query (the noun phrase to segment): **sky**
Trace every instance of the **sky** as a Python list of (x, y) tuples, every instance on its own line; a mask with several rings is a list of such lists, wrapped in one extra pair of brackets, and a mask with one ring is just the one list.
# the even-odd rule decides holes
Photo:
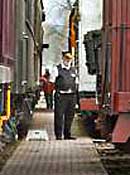
[[(43, 73), (45, 68), (49, 68), (50, 70), (57, 64), (61, 61), (61, 54), (62, 50), (67, 50), (68, 48), (68, 18), (71, 11), (68, 3), (66, 2), (69, 0), (43, 0), (44, 8), (45, 8), (46, 20), (43, 25), (44, 31), (43, 43), (48, 43), (49, 45), (49, 49), (44, 49), (43, 54)], [(80, 77), (81, 90), (91, 89), (92, 91), (95, 87), (95, 77), (93, 76), (88, 75), (87, 70), (87, 68), (85, 64), (86, 62), (86, 55), (83, 43), (83, 37), (87, 32), (95, 29), (99, 29), (101, 26), (101, 18), (102, 0), (79, 0), (80, 4), (80, 9), (81, 19), (79, 27), (80, 33), (79, 39), (80, 41), (79, 55), (80, 63), (80, 71), (81, 79)], [(76, 0), (70, 0), (70, 4), (73, 5), (75, 1)]]
[[(62, 50), (67, 50), (68, 46), (68, 19), (70, 12), (70, 10), (67, 0), (43, 0), (44, 7), (46, 16), (46, 20), (43, 25), (44, 31), (43, 43), (49, 43), (49, 49), (43, 51), (43, 70), (45, 66), (46, 67), (52, 69), (53, 66), (59, 62), (60, 62), (61, 58), (61, 54)], [(76, 1), (74, 0), (70, 0), (71, 5)]]
[[(47, 19), (46, 17), (46, 19), (49, 24), (56, 25), (64, 25), (64, 21), (66, 16), (65, 17), (65, 13), (70, 11), (69, 4), (68, 6), (67, 0), (44, 0), (44, 6), (46, 14)], [(70, 0), (71, 5), (74, 5), (72, 4), (76, 1), (74, 0)]]

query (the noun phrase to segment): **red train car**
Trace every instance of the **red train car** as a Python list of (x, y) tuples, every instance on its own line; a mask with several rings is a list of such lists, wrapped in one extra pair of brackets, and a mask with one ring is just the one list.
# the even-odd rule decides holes
[(101, 99), (102, 108), (107, 108), (108, 112), (111, 117), (118, 116), (114, 128), (112, 132), (112, 141), (120, 143), (127, 142), (130, 137), (130, 78), (130, 58), (129, 54), (130, 48), (130, 0), (104, 0), (103, 3), (104, 7), (103, 12), (104, 16), (103, 17), (103, 30), (102, 34), (103, 38), (102, 49), (102, 71), (102, 101)]
[(14, 64), (15, 50), (14, 44), (15, 36), (15, 18), (15, 0), (10, 1), (6, 0), (2, 1), (0, 1), (0, 64), (7, 66)]
[(6, 0), (1, 0), (0, 3), (0, 113), (3, 115), (1, 116), (5, 115), (9, 117), (10, 113), (10, 91), (10, 82), (14, 81), (13, 80), (14, 71), (15, 55), (15, 0), (10, 0), (12, 1)]

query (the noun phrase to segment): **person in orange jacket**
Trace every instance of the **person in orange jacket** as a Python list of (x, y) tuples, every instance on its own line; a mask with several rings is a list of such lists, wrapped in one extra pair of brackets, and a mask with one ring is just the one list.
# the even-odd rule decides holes
[(46, 103), (47, 110), (48, 109), (53, 109), (53, 97), (54, 83), (53, 83), (49, 81), (50, 77), (49, 69), (47, 69), (46, 68), (45, 73), (42, 78), (43, 84), (43, 89), (42, 89), (44, 92)]

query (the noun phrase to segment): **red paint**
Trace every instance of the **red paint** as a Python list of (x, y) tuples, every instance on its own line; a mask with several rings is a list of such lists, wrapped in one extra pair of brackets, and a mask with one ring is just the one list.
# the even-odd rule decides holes
[(123, 143), (127, 142), (130, 136), (130, 118), (129, 114), (123, 114), (119, 116), (117, 121), (116, 125), (112, 134), (112, 142), (117, 143)]
[(15, 39), (15, 0), (7, 1), (9, 0), (3, 0), (5, 1), (0, 1), (0, 57), (0, 63), (7, 66), (13, 63), (13, 62), (15, 55), (15, 45), (14, 47)]
[(130, 92), (117, 92), (116, 94), (115, 92), (114, 103), (114, 109), (120, 113), (122, 113), (127, 112), (125, 113), (130, 113)]
[[(102, 61), (102, 105), (106, 104), (106, 100), (107, 94), (109, 91), (112, 97), (108, 101), (111, 110), (111, 114), (115, 113), (119, 115), (119, 117), (116, 124), (114, 129), (112, 141), (122, 142), (126, 142), (128, 138), (129, 136), (130, 138), (130, 121), (126, 115), (128, 113), (130, 117), (130, 82), (130, 0), (104, 0), (103, 17), (103, 41), (102, 52), (103, 54)], [(108, 79), (106, 84), (105, 82), (105, 68), (106, 51), (107, 53), (106, 47), (107, 43), (111, 43), (111, 54), (109, 57), (110, 70), (108, 74), (109, 78), (109, 82)], [(108, 92), (104, 89), (110, 87)]]
[(99, 110), (99, 107), (96, 103), (96, 99), (94, 98), (81, 98), (80, 101), (80, 110), (91, 110), (89, 111)]

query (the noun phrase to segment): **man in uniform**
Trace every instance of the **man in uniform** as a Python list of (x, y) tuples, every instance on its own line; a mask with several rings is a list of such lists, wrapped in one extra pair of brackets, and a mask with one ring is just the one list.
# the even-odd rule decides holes
[(75, 107), (76, 99), (76, 84), (75, 79), (76, 81), (76, 75), (75, 70), (71, 65), (73, 58), (73, 56), (69, 53), (71, 52), (65, 51), (67, 52), (62, 52), (63, 60), (62, 58), (62, 63), (57, 66), (53, 71), (51, 79), (52, 82), (55, 82), (55, 92), (54, 99), (55, 103), (54, 112), (54, 127), (55, 135), (57, 140), (61, 140), (62, 139), (62, 135), (64, 135), (64, 139), (76, 139), (76, 138), (71, 136), (71, 127), (74, 116)]

